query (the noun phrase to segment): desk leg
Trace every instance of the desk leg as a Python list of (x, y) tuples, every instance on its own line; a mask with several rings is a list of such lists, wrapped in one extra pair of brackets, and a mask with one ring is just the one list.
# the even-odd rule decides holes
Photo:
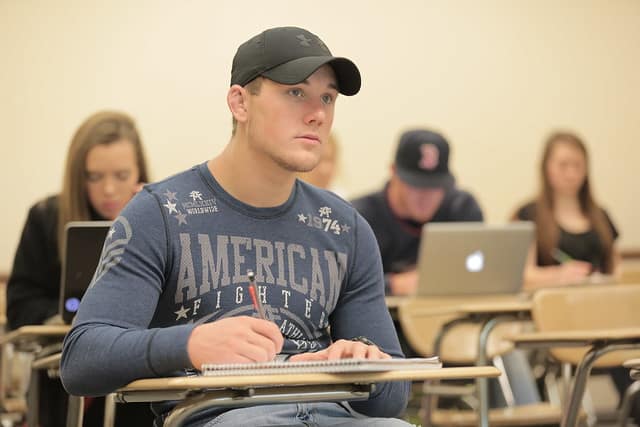
[(67, 420), (66, 427), (81, 427), (83, 422), (84, 398), (81, 396), (77, 396), (69, 395), (68, 402), (67, 416)]
[[(489, 425), (488, 419), (489, 403), (488, 380), (485, 378), (477, 378), (476, 383), (478, 392), (479, 406), (478, 423), (479, 427), (488, 427)], [(476, 366), (485, 366), (487, 362), (486, 346), (489, 334), (495, 326), (494, 318), (484, 322), (479, 336)]]
[[(498, 316), (486, 320), (482, 325), (479, 336), (476, 366), (485, 366), (488, 364), (487, 349), (488, 338), (492, 330), (500, 323), (514, 320), (514, 316)], [(489, 427), (489, 401), (488, 378), (477, 378), (476, 381), (478, 391), (479, 407), (479, 412), (478, 425), (481, 427)]]
[(104, 414), (104, 418), (103, 427), (114, 427), (115, 423), (116, 408), (115, 393), (109, 393), (105, 398)]
[(27, 393), (27, 427), (38, 427), (39, 423), (39, 381), (40, 371), (33, 369), (31, 371), (28, 390)]
[(626, 427), (632, 408), (635, 398), (640, 391), (640, 380), (636, 380), (628, 387), (624, 394), (620, 411), (619, 415), (618, 424), (619, 427)]
[[(437, 410), (438, 402), (438, 397), (439, 393), (435, 392), (430, 393), (426, 391), (429, 385), (436, 385), (440, 384), (440, 380), (432, 380), (423, 382), (423, 392), (424, 394), (421, 405), (422, 415), (422, 424), (428, 426), (432, 424), (431, 419), (433, 411)], [(455, 318), (450, 321), (443, 324), (436, 336), (433, 343), (435, 355), (441, 355), (441, 350), (442, 342), (447, 332), (452, 328), (458, 324), (469, 323), (470, 321), (467, 317)]]
[(563, 415), (561, 427), (574, 427), (577, 425), (579, 412), (586, 385), (587, 380), (594, 364), (599, 358), (606, 354), (614, 351), (627, 350), (632, 350), (640, 348), (640, 343), (616, 344), (606, 344), (600, 346), (595, 345), (587, 352), (577, 367), (572, 387), (567, 406)]

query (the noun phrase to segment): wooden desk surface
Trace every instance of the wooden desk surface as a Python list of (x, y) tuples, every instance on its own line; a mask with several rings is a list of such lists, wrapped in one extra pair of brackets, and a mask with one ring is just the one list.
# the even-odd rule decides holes
[(46, 341), (52, 338), (61, 338), (65, 336), (70, 329), (70, 325), (34, 325), (30, 326), (23, 326), (3, 336), (0, 340), (1, 345), (23, 341)]
[(597, 341), (640, 341), (640, 327), (632, 328), (601, 329), (583, 330), (561, 331), (538, 332), (526, 333), (514, 335), (506, 338), (513, 341), (519, 346), (524, 345), (528, 345), (558, 347), (564, 346), (568, 347), (588, 345)]
[(282, 385), (342, 384), (355, 383), (371, 383), (391, 381), (403, 381), (408, 380), (417, 381), (447, 379), (460, 379), (484, 377), (496, 377), (501, 374), (500, 370), (492, 366), (485, 366), (481, 367), (468, 367), (440, 368), (420, 370), (399, 370), (383, 372), (368, 372), (329, 374), (325, 373), (301, 374), (292, 374), (284, 375), (280, 374), (266, 375), (236, 376), (198, 376), (144, 379), (134, 381), (117, 392), (123, 393), (141, 391), (168, 390), (182, 390), (216, 388), (237, 388)]
[(387, 307), (395, 309), (402, 310), (406, 308), (410, 310), (413, 315), (424, 316), (431, 316), (451, 314), (467, 315), (480, 314), (504, 314), (524, 312), (529, 312), (532, 307), (532, 302), (527, 294), (514, 294), (512, 295), (497, 295), (442, 297), (387, 297)]

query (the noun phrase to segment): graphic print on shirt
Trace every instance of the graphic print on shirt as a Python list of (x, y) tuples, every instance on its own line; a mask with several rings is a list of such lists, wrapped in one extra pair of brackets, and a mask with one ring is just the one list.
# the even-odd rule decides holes
[(105, 240), (100, 260), (89, 287), (92, 287), (100, 278), (121, 261), (121, 257), (125, 250), (127, 245), (131, 239), (132, 235), (132, 229), (128, 220), (122, 216), (118, 216), (113, 222)]
[(201, 323), (232, 315), (256, 315), (248, 290), (249, 281), (246, 273), (249, 268), (255, 271), (258, 295), (264, 307), (267, 319), (276, 323), (288, 341), (286, 345), (294, 346), (297, 351), (317, 350), (319, 334), (317, 330), (324, 330), (328, 325), (328, 315), (336, 305), (347, 264), (347, 254), (310, 247), (294, 242), (273, 241), (236, 235), (217, 235), (180, 233), (179, 273), (174, 297), (176, 322), (187, 320)]
[(215, 197), (204, 199), (201, 191), (195, 190), (190, 191), (182, 199), (178, 198), (178, 192), (167, 189), (163, 194), (166, 202), (162, 205), (167, 209), (167, 214), (171, 216), (177, 220), (178, 225), (188, 225), (187, 218), (190, 215), (214, 214), (220, 212)]
[[(131, 228), (124, 217), (118, 220), (123, 224), (112, 235), (115, 240), (125, 238), (136, 257), (127, 258), (144, 269), (149, 245), (159, 244), (153, 255), (164, 256), (167, 263), (162, 272), (152, 271), (144, 280), (156, 277), (162, 282), (150, 284), (164, 287), (157, 305), (157, 313), (166, 313), (161, 320), (165, 325), (199, 324), (233, 316), (257, 316), (249, 292), (248, 270), (254, 271), (260, 299), (267, 319), (277, 324), (285, 338), (283, 352), (292, 353), (317, 350), (328, 346), (330, 339), (328, 324), (342, 292), (342, 286), (348, 269), (353, 222), (344, 216), (353, 212), (320, 200), (315, 204), (303, 193), (303, 200), (283, 215), (262, 220), (246, 216), (234, 209), (229, 209), (222, 199), (207, 190), (194, 190), (198, 186), (190, 184), (163, 188), (153, 192), (155, 199), (143, 212), (130, 212)], [(166, 233), (138, 234), (136, 227), (149, 221), (166, 229)], [(312, 217), (310, 225), (300, 221), (298, 213), (311, 212), (313, 217), (321, 218), (320, 228)], [(113, 271), (102, 280), (118, 280), (118, 273)], [(154, 218), (151, 207), (161, 210), (162, 214)], [(185, 214), (185, 220), (180, 222), (179, 214)], [(198, 209), (190, 214), (187, 209)]]
[(303, 223), (309, 227), (319, 229), (339, 235), (343, 232), (349, 232), (351, 227), (345, 223), (341, 224), (335, 219), (331, 218), (332, 210), (330, 207), (325, 206), (318, 208), (317, 214), (311, 213), (298, 213), (297, 218), (298, 218), (298, 222)]

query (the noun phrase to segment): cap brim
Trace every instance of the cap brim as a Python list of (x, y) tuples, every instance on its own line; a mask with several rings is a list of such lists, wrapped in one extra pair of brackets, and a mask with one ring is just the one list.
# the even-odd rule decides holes
[(300, 58), (281, 64), (260, 74), (265, 77), (276, 82), (283, 84), (297, 84), (305, 80), (319, 68), (323, 65), (328, 64), (332, 67), (336, 75), (339, 92), (348, 96), (355, 95), (360, 90), (361, 84), (361, 77), (357, 66), (351, 61), (345, 58), (326, 56), (313, 56)]
[(453, 187), (455, 183), (454, 177), (448, 173), (436, 173), (429, 175), (423, 173), (412, 171), (404, 171), (397, 168), (396, 172), (398, 176), (403, 182), (412, 187), (423, 188), (443, 188), (448, 189)]

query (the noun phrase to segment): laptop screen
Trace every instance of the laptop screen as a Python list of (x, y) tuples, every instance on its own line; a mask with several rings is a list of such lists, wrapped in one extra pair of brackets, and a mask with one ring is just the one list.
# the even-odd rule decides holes
[(428, 223), (423, 227), (418, 260), (418, 296), (429, 296), (507, 294), (520, 292), (523, 282), (523, 274), (528, 252), (534, 236), (534, 222), (519, 222), (497, 225), (490, 225), (478, 222), (450, 222), (448, 223)]
[(70, 323), (78, 309), (80, 301), (91, 281), (99, 261), (105, 238), (111, 226), (111, 221), (77, 221), (68, 223), (65, 229), (62, 259), (62, 269), (59, 304), (59, 313), (66, 324)]

